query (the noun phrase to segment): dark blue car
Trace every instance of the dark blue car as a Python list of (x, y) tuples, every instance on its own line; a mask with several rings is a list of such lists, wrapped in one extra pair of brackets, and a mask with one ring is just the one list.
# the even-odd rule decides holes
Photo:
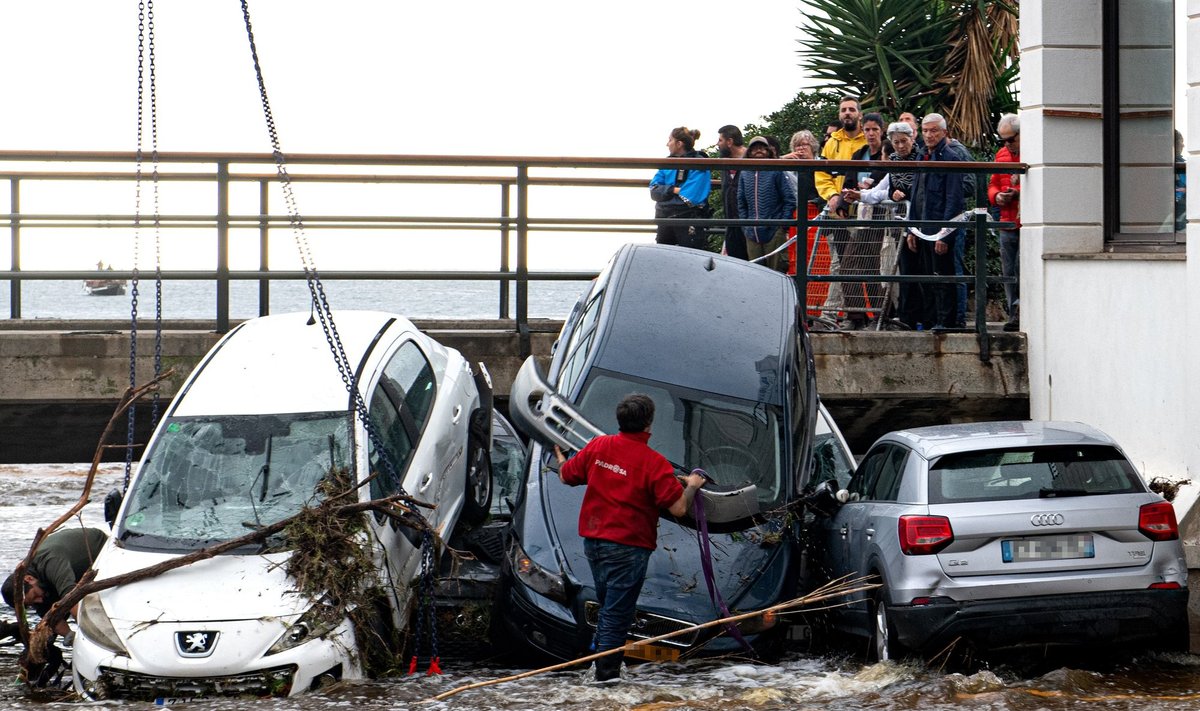
[[(800, 326), (797, 293), (791, 279), (763, 267), (701, 251), (654, 245), (624, 246), (574, 306), (556, 343), (546, 379), (530, 360), (513, 386), (510, 406), (513, 422), (533, 440), (524, 483), (517, 500), (506, 558), (501, 614), (515, 635), (554, 658), (571, 659), (588, 651), (599, 607), (577, 524), (584, 488), (563, 486), (553, 469), (552, 443), (580, 444), (598, 432), (616, 432), (615, 405), (628, 392), (646, 392), (657, 404), (650, 445), (685, 472), (696, 466), (708, 472), (713, 578), (721, 597), (735, 613), (762, 609), (795, 596), (799, 562), (800, 492), (810, 477), (815, 430), (832, 437), (818, 404), (807, 336)], [(695, 521), (664, 515), (639, 602), (633, 637), (648, 638), (721, 617), (703, 574)], [(675, 638), (647, 651), (654, 659), (675, 658), (682, 652), (725, 653), (742, 649), (726, 630), (715, 628)], [(759, 652), (766, 646), (762, 633), (782, 631), (768, 615), (741, 623), (740, 633)]]

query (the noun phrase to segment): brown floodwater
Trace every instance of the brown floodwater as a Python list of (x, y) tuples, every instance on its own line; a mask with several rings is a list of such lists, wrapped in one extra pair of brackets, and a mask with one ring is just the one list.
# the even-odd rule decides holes
[[(308, 695), (287, 699), (221, 699), (198, 702), (196, 708), (218, 711), (257, 709), (373, 711), (410, 708), (491, 710), (574, 709), (708, 710), (861, 709), (902, 710), (962, 709), (1031, 710), (1079, 709), (1200, 711), (1200, 656), (1181, 654), (1153, 654), (1085, 660), (1067, 654), (1048, 660), (1019, 659), (955, 671), (933, 669), (914, 663), (867, 664), (845, 653), (794, 654), (770, 665), (731, 658), (627, 667), (623, 681), (613, 684), (592, 684), (584, 670), (563, 671), (466, 691), (439, 702), (424, 703), (433, 696), (472, 683), (499, 679), (528, 670), (505, 660), (490, 663), (446, 661), (443, 676), (416, 676), (337, 684)], [(22, 467), (0, 466), (0, 570), (8, 571), (25, 551), (36, 528), (52, 520), (78, 498), (83, 467), (33, 465)], [(30, 696), (17, 679), (16, 647), (0, 646), (0, 709), (64, 709), (47, 696)], [(108, 467), (93, 499), (98, 502), (109, 487), (120, 483), (120, 470)], [(89, 504), (82, 519), (89, 525), (104, 525), (98, 504)], [(100, 702), (105, 708), (152, 709), (152, 704), (139, 702)], [(0, 616), (12, 611), (0, 606)]]

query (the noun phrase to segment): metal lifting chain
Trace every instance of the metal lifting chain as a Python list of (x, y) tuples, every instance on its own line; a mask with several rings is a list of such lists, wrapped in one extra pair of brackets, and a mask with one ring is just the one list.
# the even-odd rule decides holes
[[(254, 38), (247, 0), (240, 0), (266, 125), (294, 239), (301, 259), (315, 314), (320, 323), (342, 380), (354, 402), (354, 408), (362, 422), (372, 447), (378, 454), (388, 479), (397, 483), (397, 494), (408, 503), (412, 514), (422, 527), (420, 588), (418, 592), (419, 600), (423, 597), (430, 627), (430, 642), (433, 653), (428, 674), (441, 674), (437, 650), (433, 581), (436, 572), (433, 563), (434, 541), (428, 521), (420, 514), (411, 497), (404, 489), (389, 450), (383, 446), (382, 440), (370, 416), (357, 382), (354, 369), (346, 354), (335, 324), (325, 291), (318, 275), (295, 198), (270, 105)], [(421, 627), (419, 606), (418, 611), (418, 642)]]
[[(148, 72), (153, 214), (155, 261), (155, 329), (154, 374), (158, 378), (162, 369), (162, 275), (161, 270), (159, 172), (157, 142), (156, 85), (153, 0), (144, 0), (139, 3), (138, 28), (137, 115), (135, 187), (134, 243), (131, 288), (131, 312), (129, 378), (131, 388), (137, 387), (136, 374), (140, 267), (139, 262), (142, 219), (143, 139), (145, 94)], [(130, 405), (127, 416), (127, 435), (123, 490), (128, 489), (132, 469), (136, 416), (136, 405)], [(160, 398), (156, 389), (152, 397), (151, 430), (156, 425), (159, 414)]]
[[(386, 473), (391, 481), (400, 481), (389, 451), (383, 445), (377, 429), (369, 416), (365, 401), (357, 385), (353, 367), (346, 354), (336, 327), (328, 300), (318, 275), (304, 229), (303, 221), (298, 209), (270, 105), (254, 38), (247, 0), (240, 0), (261, 101), (268, 132), (294, 239), (300, 255), (315, 314), (321, 325), (342, 380), (353, 400), (355, 410), (362, 421), (372, 446), (378, 454)], [(410, 506), (413, 515), (426, 530), (430, 525), (414, 506)], [(398, 486), (398, 495), (410, 504), (413, 499), (402, 486)]]

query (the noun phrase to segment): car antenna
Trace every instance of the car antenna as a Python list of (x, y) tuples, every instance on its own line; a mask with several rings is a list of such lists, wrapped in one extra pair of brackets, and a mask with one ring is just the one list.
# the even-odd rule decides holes
[(713, 271), (715, 268), (715, 260), (710, 256), (707, 262), (704, 267), (706, 271)]

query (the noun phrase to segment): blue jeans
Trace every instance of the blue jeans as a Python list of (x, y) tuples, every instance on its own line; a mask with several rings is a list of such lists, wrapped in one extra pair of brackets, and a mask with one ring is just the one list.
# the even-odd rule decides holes
[(604, 540), (585, 538), (584, 549), (592, 571), (600, 607), (595, 641), (596, 651), (604, 651), (624, 646), (635, 615), (636, 605), (645, 578), (651, 550)]
[[(1019, 258), (1019, 231), (1013, 230), (999, 230), (999, 243), (1002, 272), (1002, 276), (1013, 276), (1019, 278), (1020, 271)], [(1004, 284), (1007, 304), (1007, 311), (1011, 318), (1015, 307), (1019, 302), (1019, 280), (1017, 284)]]

